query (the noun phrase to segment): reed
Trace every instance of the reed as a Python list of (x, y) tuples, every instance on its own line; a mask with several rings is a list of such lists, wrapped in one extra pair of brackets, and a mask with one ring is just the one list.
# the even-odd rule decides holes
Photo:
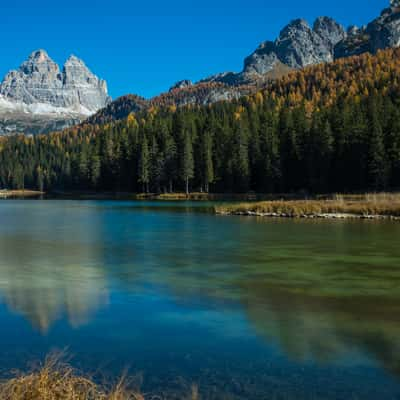
[(96, 383), (88, 377), (78, 375), (72, 367), (62, 361), (62, 355), (58, 354), (53, 354), (47, 357), (43, 365), (29, 373), (25, 374), (20, 374), (14, 378), (0, 382), (0, 399), (3, 400), (145, 400), (144, 396), (138, 392), (134, 391), (128, 390), (127, 380), (123, 378), (114, 386), (110, 388), (100, 385)]
[(270, 201), (242, 203), (236, 204), (221, 205), (214, 207), (217, 214), (239, 214), (271, 215), (293, 217), (331, 216), (343, 215), (363, 217), (373, 216), (378, 217), (400, 217), (400, 194), (365, 194), (357, 197), (348, 195), (334, 195), (333, 199), (319, 200)]

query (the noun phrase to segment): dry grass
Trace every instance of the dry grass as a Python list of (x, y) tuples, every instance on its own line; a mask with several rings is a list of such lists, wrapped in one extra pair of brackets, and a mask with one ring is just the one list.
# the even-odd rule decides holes
[(73, 368), (62, 361), (62, 356), (58, 355), (52, 355), (47, 357), (43, 365), (39, 368), (27, 374), (21, 374), (12, 379), (0, 383), (0, 399), (3, 400), (144, 400), (144, 396), (139, 393), (131, 391), (127, 389), (126, 379), (122, 379), (114, 387), (109, 389), (95, 383), (90, 379), (76, 374)]
[(24, 198), (39, 197), (44, 194), (43, 192), (31, 190), (0, 190), (0, 198)]
[(295, 217), (345, 214), (356, 216), (365, 217), (369, 216), (400, 217), (400, 194), (367, 194), (358, 196), (342, 195), (336, 195), (332, 200), (310, 200), (288, 201), (271, 201), (222, 205), (216, 207), (216, 212), (222, 214), (248, 214), (271, 215)]
[(210, 195), (204, 192), (195, 192), (188, 194), (180, 192), (176, 192), (172, 193), (160, 193), (162, 194), (145, 193), (135, 194), (135, 198), (139, 200), (165, 200), (169, 201), (188, 200), (208, 200)]

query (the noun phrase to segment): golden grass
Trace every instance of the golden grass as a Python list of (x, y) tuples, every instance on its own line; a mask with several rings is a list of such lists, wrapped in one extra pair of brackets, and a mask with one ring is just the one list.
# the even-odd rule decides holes
[(294, 217), (300, 217), (330, 215), (336, 215), (341, 214), (364, 217), (372, 216), (393, 217), (400, 217), (400, 194), (372, 194), (370, 195), (361, 195), (353, 197), (349, 195), (336, 195), (334, 199), (318, 200), (269, 201), (215, 206), (216, 212), (220, 214), (247, 214), (272, 215)]
[(50, 355), (46, 359), (43, 365), (30, 373), (18, 375), (14, 378), (0, 383), (0, 399), (3, 400), (145, 400), (144, 396), (137, 392), (127, 390), (126, 379), (121, 379), (114, 387), (109, 389), (95, 383), (89, 378), (77, 375), (74, 370), (67, 364), (61, 361), (62, 357), (59, 355)]
[(149, 200), (166, 200), (170, 201), (181, 200), (208, 200), (210, 196), (208, 193), (202, 192), (195, 192), (188, 194), (180, 192), (174, 193), (165, 193), (157, 194), (147, 193), (149, 194), (144, 193), (136, 194), (135, 197), (137, 199), (144, 200), (148, 199)]
[(34, 197), (38, 197), (44, 194), (43, 192), (31, 190), (0, 190), (0, 198), (21, 198)]

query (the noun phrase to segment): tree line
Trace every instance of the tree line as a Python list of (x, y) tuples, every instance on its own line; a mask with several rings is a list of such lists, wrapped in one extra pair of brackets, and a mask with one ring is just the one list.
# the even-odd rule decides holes
[(400, 49), (390, 49), (373, 56), (368, 54), (317, 66), (294, 72), (270, 84), (263, 90), (236, 101), (219, 103), (207, 106), (189, 106), (181, 107), (161, 106), (130, 114), (126, 119), (104, 124), (86, 124), (58, 133), (30, 137), (21, 135), (0, 139), (0, 187), (16, 189), (28, 188), (46, 191), (71, 191), (166, 192), (185, 191), (289, 193), (303, 191), (313, 193), (391, 190), (400, 188)]

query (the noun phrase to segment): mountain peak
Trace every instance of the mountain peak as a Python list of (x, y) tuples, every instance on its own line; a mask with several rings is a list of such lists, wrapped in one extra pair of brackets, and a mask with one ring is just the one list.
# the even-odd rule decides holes
[(292, 20), (286, 27), (285, 26), (281, 33), (282, 34), (286, 31), (290, 31), (294, 30), (295, 31), (300, 29), (301, 30), (307, 30), (311, 29), (310, 24), (306, 20), (302, 18)]
[(170, 89), (170, 91), (177, 89), (181, 89), (186, 88), (193, 86), (193, 82), (191, 80), (185, 79), (186, 80), (181, 80), (175, 83)]
[(71, 54), (66, 61), (64, 65), (75, 65), (86, 66), (83, 60), (79, 58), (73, 54)]
[(305, 19), (298, 18), (300, 19), (294, 19), (281, 30), (279, 37), (277, 41), (282, 40), (289, 39), (287, 38), (293, 37), (300, 31), (311, 31), (310, 25), (308, 23)]
[(321, 16), (315, 20), (313, 27), (313, 31), (321, 38), (331, 54), (333, 54), (335, 46), (341, 41), (346, 38), (347, 34), (345, 28), (334, 20), (333, 18), (325, 16)]
[[(313, 30), (316, 31), (322, 27), (330, 26), (331, 27), (336, 26), (334, 27), (341, 26), (341, 25), (332, 18), (327, 16), (321, 16), (315, 19), (313, 26)], [(343, 30), (345, 29), (343, 28), (342, 28)]]
[(91, 115), (108, 104), (110, 99), (107, 93), (107, 84), (91, 72), (86, 66), (82, 60), (72, 54), (65, 63), (62, 72), (57, 64), (49, 56), (45, 50), (41, 49), (32, 52), (26, 61), (21, 65), (19, 69), (8, 73), (0, 85), (0, 94), (4, 99), (13, 104), (19, 109), (24, 109), (34, 110), (34, 113), (76, 115)]
[(28, 60), (37, 61), (35, 62), (41, 63), (46, 62), (50, 60), (52, 61), (45, 50), (42, 49), (38, 49), (38, 50), (33, 51), (28, 58)]
[(45, 50), (40, 49), (31, 53), (25, 62), (22, 63), (19, 69), (22, 73), (26, 75), (30, 75), (36, 72), (43, 75), (50, 74), (59, 74), (59, 68), (57, 64), (51, 59)]
[(390, 7), (393, 8), (400, 8), (400, 0), (390, 0)]

